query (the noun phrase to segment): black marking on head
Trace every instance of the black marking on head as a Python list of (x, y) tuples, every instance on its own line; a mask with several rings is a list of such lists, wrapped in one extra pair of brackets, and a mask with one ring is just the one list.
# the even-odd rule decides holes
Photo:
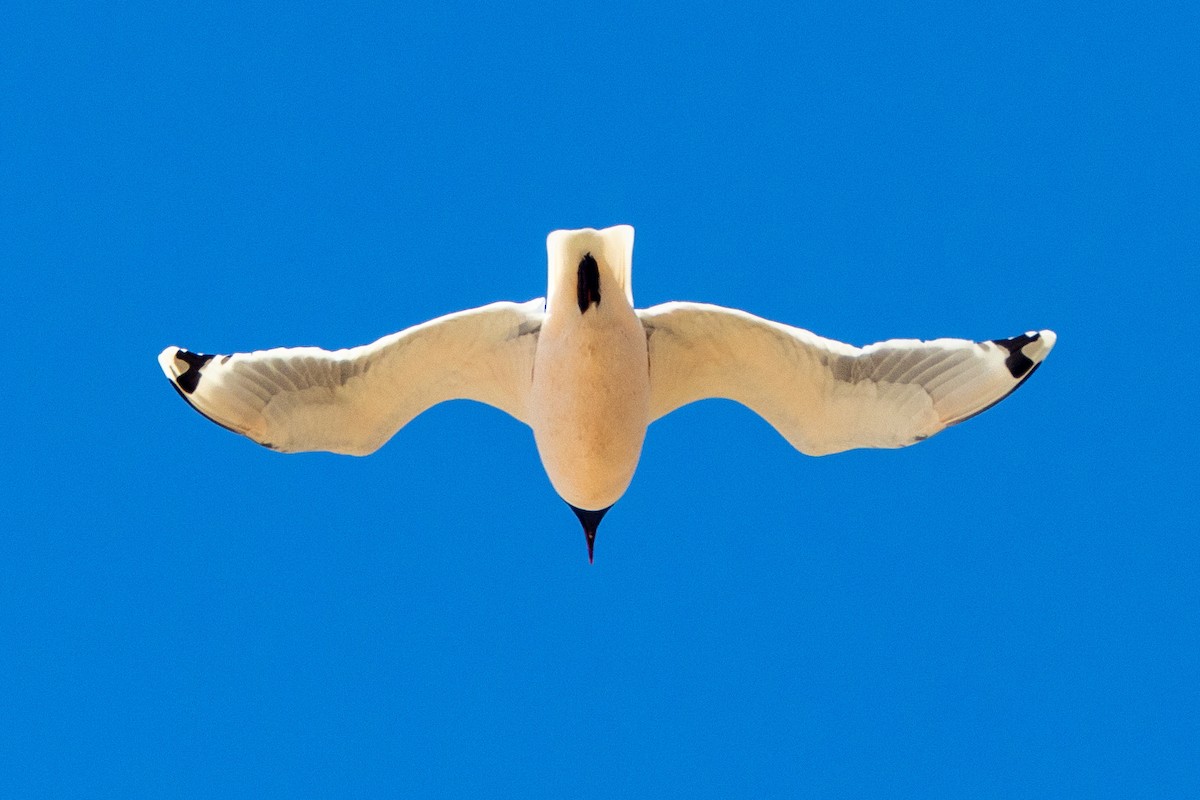
[(586, 313), (592, 303), (599, 305), (601, 300), (599, 271), (597, 262), (589, 252), (585, 254), (578, 267), (577, 282), (577, 299), (581, 313)]
[(1035, 366), (1034, 362), (1021, 351), (1023, 347), (1042, 338), (1040, 333), (1031, 334), (1022, 334), (1013, 338), (998, 340), (992, 340), (993, 343), (1007, 350), (1009, 354), (1005, 361), (1005, 365), (1014, 379), (1021, 379), (1029, 374)]
[(587, 542), (589, 559), (589, 563), (593, 561), (594, 543), (597, 529), (602, 519), (612, 506), (598, 510), (585, 510), (568, 504), (582, 524)]
[(188, 365), (187, 369), (177, 377), (175, 382), (182, 391), (188, 394), (194, 393), (198, 385), (201, 375), (201, 370), (214, 356), (186, 351), (179, 348), (173, 357)]

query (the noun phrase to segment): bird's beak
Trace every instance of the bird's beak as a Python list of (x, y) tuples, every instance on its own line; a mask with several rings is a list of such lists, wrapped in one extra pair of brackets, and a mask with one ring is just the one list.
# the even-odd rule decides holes
[(570, 505), (572, 509), (580, 521), (585, 533), (588, 550), (589, 563), (594, 563), (594, 546), (596, 531), (601, 520), (611, 507), (598, 510), (587, 510)]

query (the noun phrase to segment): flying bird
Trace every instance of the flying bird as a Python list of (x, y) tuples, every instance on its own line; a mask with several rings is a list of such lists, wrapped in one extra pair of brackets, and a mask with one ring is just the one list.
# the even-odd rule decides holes
[(548, 478), (582, 523), (591, 562), (597, 526), (632, 481), (648, 425), (679, 407), (708, 397), (736, 400), (764, 418), (797, 450), (813, 456), (860, 448), (899, 448), (922, 441), (997, 404), (1029, 378), (1054, 346), (1056, 335), (1048, 329), (990, 341), (895, 339), (860, 348), (730, 308), (692, 302), (671, 302), (644, 309), (634, 308), (631, 277), (634, 228), (624, 225), (602, 229), (558, 230), (548, 235), (548, 281), (546, 297), (523, 303), (500, 302), (439, 317), (359, 347), (330, 351), (314, 347), (281, 348), (228, 355), (207, 355), (171, 346), (160, 353), (159, 364), (179, 394), (205, 418), (280, 452), (325, 451), (356, 455), (373, 453), (418, 414), (443, 401), (466, 398), (494, 406), (529, 425)]

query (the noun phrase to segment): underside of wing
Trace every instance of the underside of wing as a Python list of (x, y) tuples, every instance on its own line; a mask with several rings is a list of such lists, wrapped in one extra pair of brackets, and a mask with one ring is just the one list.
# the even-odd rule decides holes
[(817, 336), (805, 330), (765, 320), (741, 311), (703, 304), (670, 303), (637, 312), (647, 331), (650, 357), (651, 417), (655, 419), (687, 403), (710, 397), (731, 399), (746, 405), (772, 424), (795, 448), (814, 456), (856, 448), (895, 448), (921, 441), (998, 403), (1031, 376), (1056, 342), (1053, 331), (1031, 332), (1012, 338), (977, 343), (962, 339), (891, 340), (860, 348)]
[(329, 351), (314, 347), (284, 348), (229, 355), (205, 355), (170, 346), (159, 355), (159, 364), (180, 395), (202, 415), (269, 448), (285, 452), (326, 451), (357, 455), (371, 454), (414, 417), (436, 403), (452, 399), (472, 399), (497, 407), (522, 421), (527, 421), (526, 407), (537, 337), (545, 307), (541, 299), (521, 304), (505, 302), (448, 315), (355, 348)]

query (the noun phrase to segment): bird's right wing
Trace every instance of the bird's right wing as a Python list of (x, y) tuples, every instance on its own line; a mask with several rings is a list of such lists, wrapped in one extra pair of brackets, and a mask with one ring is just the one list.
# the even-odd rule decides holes
[(893, 448), (911, 445), (989, 408), (1012, 392), (1034, 372), (1056, 342), (1053, 331), (1030, 332), (1013, 338), (977, 343), (962, 339), (891, 340), (860, 348), (818, 336), (805, 330), (762, 319), (742, 311), (697, 303), (668, 303), (637, 312), (647, 332), (651, 389), (651, 419), (656, 419), (685, 404), (712, 397), (738, 401), (763, 417), (797, 449), (814, 456), (856, 448)]
[(315, 347), (284, 348), (220, 356), (205, 355), (170, 346), (159, 355), (159, 364), (180, 395), (204, 416), (267, 447), (284, 452), (327, 451), (363, 456), (376, 450), (410, 420), (433, 405), (449, 399), (473, 399), (498, 408), (527, 423), (527, 402), (537, 338), (544, 315), (544, 302), (540, 299), (522, 303), (501, 302), (444, 316), (359, 347), (329, 352)]

